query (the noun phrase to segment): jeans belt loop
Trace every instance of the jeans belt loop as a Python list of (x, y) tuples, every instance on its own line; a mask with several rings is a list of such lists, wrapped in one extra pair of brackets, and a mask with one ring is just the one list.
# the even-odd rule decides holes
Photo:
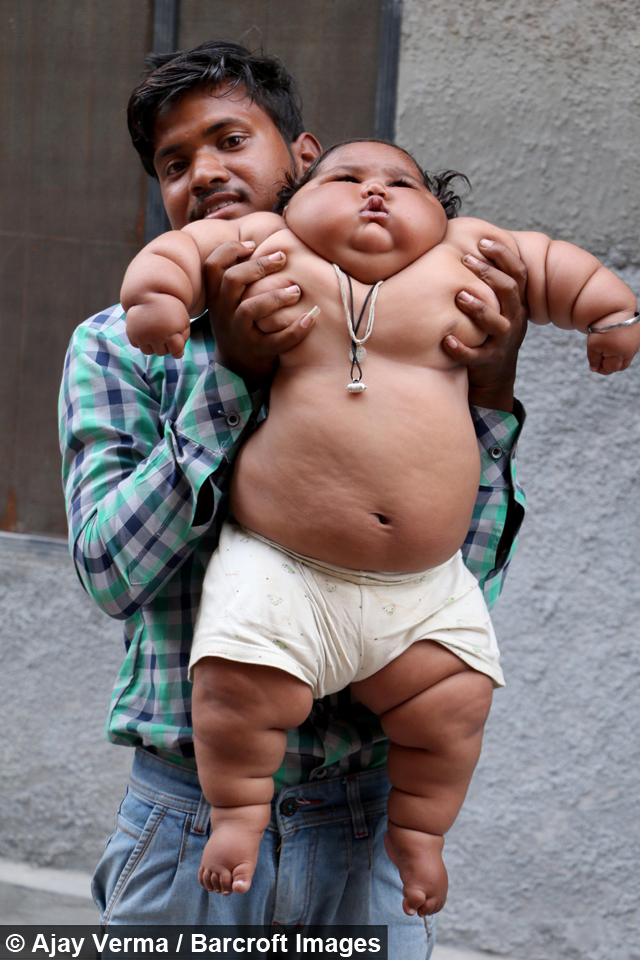
[(363, 838), (368, 836), (368, 829), (359, 791), (359, 782), (357, 776), (350, 776), (345, 779), (347, 799), (351, 815), (354, 834), (356, 838)]
[(202, 835), (206, 833), (209, 822), (211, 808), (211, 804), (208, 803), (203, 794), (201, 796), (197, 810), (191, 826), (191, 832)]

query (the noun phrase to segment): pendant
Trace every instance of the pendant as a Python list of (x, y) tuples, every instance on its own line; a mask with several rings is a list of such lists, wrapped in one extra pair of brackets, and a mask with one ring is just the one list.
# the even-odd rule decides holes
[(349, 358), (352, 362), (356, 362), (361, 363), (365, 359), (367, 354), (366, 349), (362, 346), (357, 346), (354, 351), (354, 347), (352, 346), (349, 354)]
[(349, 383), (346, 388), (348, 392), (353, 393), (361, 393), (367, 389), (366, 385), (360, 381), (354, 381)]

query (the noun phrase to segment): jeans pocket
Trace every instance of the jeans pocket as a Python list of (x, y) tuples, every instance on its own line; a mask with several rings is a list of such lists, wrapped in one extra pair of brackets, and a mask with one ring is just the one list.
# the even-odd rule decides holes
[(128, 792), (122, 803), (116, 819), (116, 830), (110, 839), (93, 877), (92, 888), (93, 897), (102, 914), (101, 923), (107, 923), (113, 910), (127, 883), (142, 860), (151, 842), (167, 811), (165, 806), (149, 803)]

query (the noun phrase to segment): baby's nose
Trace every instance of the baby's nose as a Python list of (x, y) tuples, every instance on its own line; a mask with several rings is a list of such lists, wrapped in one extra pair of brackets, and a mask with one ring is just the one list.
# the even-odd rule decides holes
[(363, 185), (363, 196), (368, 197), (374, 195), (386, 195), (386, 187), (380, 182), (374, 180)]

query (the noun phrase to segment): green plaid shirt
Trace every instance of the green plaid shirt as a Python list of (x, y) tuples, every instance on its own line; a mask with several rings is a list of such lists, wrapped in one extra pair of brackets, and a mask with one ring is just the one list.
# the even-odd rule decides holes
[[(205, 569), (218, 540), (220, 526), (225, 516), (228, 482), (234, 455), (260, 418), (263, 395), (249, 395), (243, 380), (214, 362), (214, 345), (207, 316), (194, 321), (183, 359), (148, 357), (131, 347), (126, 336), (124, 310), (118, 305), (85, 321), (74, 334), (67, 355), (60, 400), (60, 433), (72, 555), (82, 585), (107, 614), (124, 621), (125, 658), (115, 684), (106, 733), (114, 743), (144, 747), (181, 765), (194, 766), (190, 684), (186, 678), (189, 654)], [(462, 550), (466, 563), (479, 580), (490, 608), (500, 593), (524, 511), (524, 497), (516, 482), (514, 449), (523, 416), (472, 408), (482, 459), (482, 480), (471, 528)], [(324, 776), (355, 772), (384, 764), (387, 744), (377, 718), (351, 697), (348, 690), (317, 701), (307, 722), (289, 733), (286, 758), (275, 780), (279, 787)], [(194, 527), (194, 511), (202, 485), (211, 483), (216, 509), (212, 522)], [(501, 555), (496, 553), (503, 532)]]

